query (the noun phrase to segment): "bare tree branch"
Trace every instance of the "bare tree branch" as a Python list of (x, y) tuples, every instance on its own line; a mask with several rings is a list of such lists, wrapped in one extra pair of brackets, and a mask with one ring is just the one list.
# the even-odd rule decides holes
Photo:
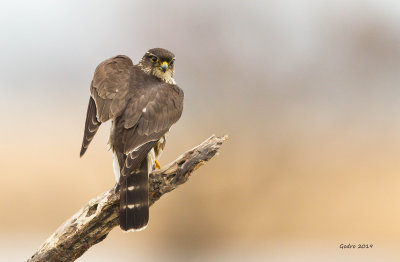
[[(92, 246), (104, 240), (113, 227), (117, 226), (119, 222), (118, 218), (119, 204), (119, 193), (115, 194), (115, 185), (113, 188), (91, 200), (80, 210), (72, 217), (57, 229), (28, 261), (30, 262), (43, 261), (74, 261)], [(186, 182), (192, 172), (202, 165), (216, 154), (222, 144), (227, 138), (227, 136), (219, 137), (213, 135), (202, 143), (194, 148), (186, 152), (161, 170), (156, 170), (150, 174), (150, 206), (163, 195), (173, 190), (178, 186)]]

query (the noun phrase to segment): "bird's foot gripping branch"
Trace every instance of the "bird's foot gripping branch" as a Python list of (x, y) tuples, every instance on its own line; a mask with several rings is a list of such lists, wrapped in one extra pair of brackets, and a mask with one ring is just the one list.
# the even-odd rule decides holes
[[(115, 186), (109, 190), (91, 200), (80, 210), (62, 225), (52, 234), (32, 257), (28, 261), (32, 262), (41, 261), (73, 261), (79, 257), (92, 246), (104, 240), (112, 229), (119, 224), (118, 214), (119, 212), (119, 194), (115, 194)], [(227, 140), (228, 136), (218, 137), (214, 135), (192, 149), (184, 153), (174, 161), (160, 169), (153, 171), (150, 175), (150, 195), (149, 204), (151, 205), (163, 195), (171, 191), (188, 180), (192, 172), (216, 155), (223, 142)]]

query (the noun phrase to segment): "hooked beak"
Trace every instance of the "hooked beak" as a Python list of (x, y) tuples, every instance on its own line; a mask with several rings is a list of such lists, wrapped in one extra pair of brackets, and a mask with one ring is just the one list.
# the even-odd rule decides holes
[(168, 68), (168, 63), (164, 61), (161, 65), (160, 68), (164, 73), (165, 73)]

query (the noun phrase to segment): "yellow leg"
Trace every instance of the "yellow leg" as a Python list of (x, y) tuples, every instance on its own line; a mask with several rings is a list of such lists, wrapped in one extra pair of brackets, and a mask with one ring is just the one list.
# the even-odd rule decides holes
[(161, 169), (161, 167), (158, 161), (159, 160), (155, 160), (155, 165), (157, 169)]

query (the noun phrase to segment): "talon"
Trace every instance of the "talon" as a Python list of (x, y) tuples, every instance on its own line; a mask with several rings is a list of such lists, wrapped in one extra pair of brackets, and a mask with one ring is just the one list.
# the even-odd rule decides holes
[(155, 160), (155, 165), (157, 169), (161, 169), (161, 167), (158, 161), (159, 160)]

